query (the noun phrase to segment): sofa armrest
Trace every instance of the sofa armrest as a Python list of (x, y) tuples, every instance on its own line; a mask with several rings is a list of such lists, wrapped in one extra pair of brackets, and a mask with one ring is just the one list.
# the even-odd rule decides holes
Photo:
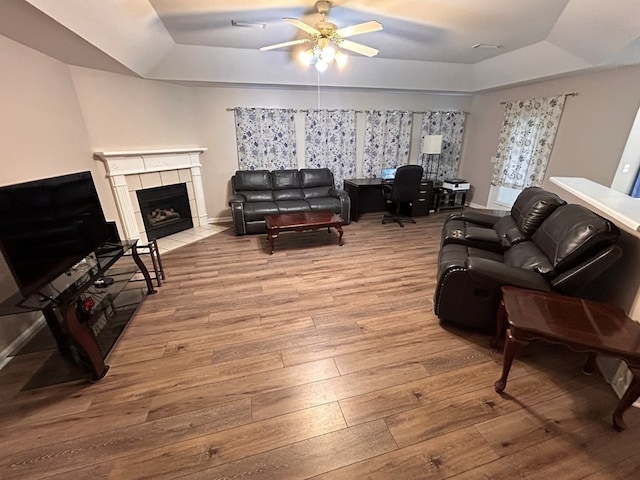
[(611, 245), (586, 261), (571, 269), (555, 277), (551, 282), (554, 288), (561, 292), (569, 294), (578, 290), (592, 281), (603, 272), (619, 260), (623, 253), (622, 248), (617, 245)]
[(329, 190), (329, 195), (336, 198), (342, 198), (347, 197), (349, 196), (347, 192), (341, 189), (331, 188)]
[(233, 203), (244, 203), (246, 199), (245, 199), (244, 195), (235, 193), (237, 194), (235, 194), (231, 195), (228, 202), (231, 207)]
[(233, 223), (235, 236), (246, 235), (246, 227), (244, 219), (244, 207), (245, 197), (240, 194), (233, 194), (229, 199), (229, 205), (231, 208), (231, 212)]
[(484, 258), (469, 257), (466, 261), (467, 269), (471, 278), (478, 284), (497, 288), (505, 285), (531, 289), (542, 291), (550, 291), (551, 287), (547, 280), (541, 275), (536, 272), (514, 267), (492, 260)]
[(490, 227), (494, 225), (496, 221), (509, 214), (509, 212), (505, 210), (505, 215), (497, 215), (481, 212), (471, 210), (467, 211), (465, 211), (453, 214), (449, 216), (449, 219), (453, 219), (462, 220), (481, 226)]
[(330, 188), (329, 191), (329, 195), (339, 199), (341, 204), (341, 210), (340, 215), (345, 225), (350, 224), (350, 209), (351, 203), (350, 198), (348, 193), (342, 189)]

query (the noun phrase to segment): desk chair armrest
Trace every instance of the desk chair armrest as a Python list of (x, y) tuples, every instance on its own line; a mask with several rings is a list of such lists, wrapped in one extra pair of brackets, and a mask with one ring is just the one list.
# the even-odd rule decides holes
[(382, 196), (388, 199), (389, 198), (391, 197), (391, 193), (393, 189), (392, 185), (390, 184), (381, 184), (380, 187)]

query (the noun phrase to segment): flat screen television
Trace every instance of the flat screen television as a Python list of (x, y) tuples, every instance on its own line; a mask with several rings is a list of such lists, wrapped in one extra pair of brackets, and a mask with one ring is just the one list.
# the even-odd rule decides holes
[(107, 224), (90, 171), (87, 171), (0, 187), (0, 249), (23, 297), (28, 297), (65, 272), (111, 238), (112, 231)]

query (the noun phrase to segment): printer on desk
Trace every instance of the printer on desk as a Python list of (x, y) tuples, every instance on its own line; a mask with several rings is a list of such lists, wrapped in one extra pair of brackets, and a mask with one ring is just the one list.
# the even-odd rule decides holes
[(464, 179), (454, 178), (452, 179), (444, 179), (442, 183), (442, 188), (455, 191), (469, 190), (471, 184)]

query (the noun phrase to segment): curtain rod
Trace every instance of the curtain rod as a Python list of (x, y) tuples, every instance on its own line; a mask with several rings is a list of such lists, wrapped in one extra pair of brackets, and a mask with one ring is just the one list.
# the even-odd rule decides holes
[[(578, 92), (570, 92), (563, 95), (567, 96), (577, 96), (578, 94)], [(501, 104), (499, 105), (504, 105), (508, 103), (513, 103), (511, 102), (503, 101), (499, 103)]]
[[(434, 112), (434, 111), (419, 111), (403, 110), (399, 111), (415, 114), (424, 114)], [(282, 108), (282, 110), (291, 110), (295, 113), (301, 113), (308, 112), (314, 110), (306, 109), (290, 109)], [(470, 113), (466, 111), (452, 110), (447, 111), (435, 111), (437, 113), (456, 113), (461, 112), (466, 114)], [(390, 111), (385, 109), (386, 110), (355, 110), (356, 113), (364, 113), (376, 111)], [(333, 111), (346, 110), (350, 109), (323, 109), (322, 110)], [(225, 111), (235, 111), (236, 107), (228, 107)], [(241, 107), (244, 108), (270, 108), (268, 107)]]

